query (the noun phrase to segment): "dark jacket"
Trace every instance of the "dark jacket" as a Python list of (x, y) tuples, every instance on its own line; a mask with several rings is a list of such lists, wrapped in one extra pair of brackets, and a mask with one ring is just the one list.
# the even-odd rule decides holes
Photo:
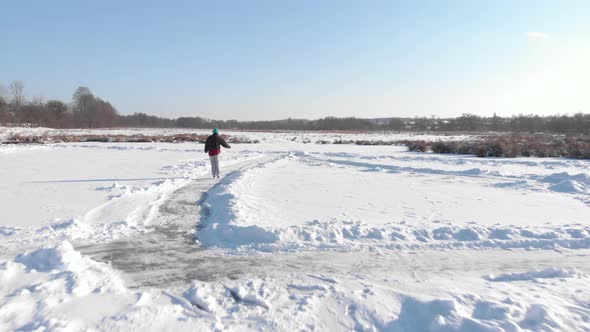
[(213, 134), (208, 137), (205, 144), (204, 152), (206, 153), (208, 152), (210, 156), (218, 155), (221, 151), (220, 147), (222, 146), (226, 148), (230, 148), (232, 147), (228, 144), (226, 142), (222, 137), (217, 134)]

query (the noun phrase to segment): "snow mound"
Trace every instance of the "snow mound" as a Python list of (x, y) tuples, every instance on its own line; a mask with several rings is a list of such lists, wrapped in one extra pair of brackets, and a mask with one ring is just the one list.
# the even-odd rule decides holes
[(524, 319), (520, 324), (521, 327), (527, 329), (541, 331), (546, 331), (561, 330), (563, 323), (552, 313), (550, 309), (543, 305), (539, 304), (535, 304), (530, 307), (527, 311)]
[[(70, 319), (65, 315), (55, 314), (61, 310), (68, 312), (84, 312), (84, 315), (93, 316), (93, 312), (86, 313), (88, 308), (77, 310), (77, 306), (85, 307), (85, 303), (91, 303), (99, 298), (99, 294), (104, 295), (107, 300), (114, 294), (126, 296), (127, 291), (121, 278), (111, 267), (105, 264), (96, 262), (76, 251), (69, 242), (65, 241), (56, 247), (42, 248), (32, 252), (18, 255), (13, 261), (0, 262), (0, 289), (4, 297), (0, 297), (0, 326), (9, 330), (85, 330), (83, 322), (75, 319)], [(96, 303), (92, 310), (98, 309), (98, 314), (106, 309), (95, 308), (100, 305)], [(108, 303), (103, 306), (108, 308)]]
[(552, 184), (548, 188), (548, 190), (561, 193), (578, 194), (583, 194), (590, 193), (590, 177), (588, 174), (582, 173), (571, 175), (565, 171), (560, 173), (555, 173), (548, 176), (542, 177), (539, 181), (548, 183)]
[(446, 332), (450, 331), (457, 332), (495, 332), (532, 330), (537, 331), (552, 331), (563, 330), (564, 324), (557, 312), (542, 304), (532, 304), (526, 309), (514, 304), (508, 299), (502, 303), (487, 301), (477, 301), (473, 308), (460, 301), (453, 300), (439, 299), (428, 301), (422, 301), (412, 297), (404, 297), (402, 301), (402, 305), (398, 319), (392, 322), (387, 326), (387, 330), (410, 332)]
[(86, 224), (81, 222), (77, 219), (73, 219), (64, 221), (56, 220), (48, 226), (41, 229), (40, 233), (52, 234), (61, 238), (65, 240), (72, 240), (90, 236), (92, 236), (92, 231), (90, 227)]
[(518, 315), (518, 313), (514, 313), (512, 308), (506, 304), (493, 302), (489, 301), (479, 301), (475, 306), (473, 312), (473, 317), (478, 319), (489, 320), (506, 320), (510, 319), (514, 315)]
[(550, 175), (546, 176), (541, 179), (543, 182), (552, 183), (557, 183), (569, 180), (577, 182), (586, 185), (590, 185), (590, 176), (584, 173), (580, 173), (571, 175), (565, 171), (560, 173), (554, 173)]
[(79, 252), (75, 251), (69, 242), (63, 242), (62, 244), (54, 248), (46, 248), (40, 249), (31, 253), (20, 254), (14, 260), (24, 265), (30, 270), (35, 270), (41, 272), (49, 272), (54, 270), (67, 269), (78, 271), (83, 267), (82, 258)]
[(576, 269), (562, 268), (549, 268), (547, 269), (539, 270), (535, 270), (522, 273), (514, 273), (502, 274), (498, 276), (490, 275), (484, 277), (486, 280), (494, 282), (528, 281), (536, 279), (557, 278), (572, 278), (580, 276), (580, 273)]
[(17, 233), (18, 229), (13, 227), (2, 227), (4, 226), (0, 227), (0, 236), (11, 236)]
[(194, 281), (192, 285), (183, 295), (184, 298), (199, 309), (210, 313), (214, 313), (220, 311), (220, 305), (216, 296), (217, 291), (212, 284)]
[(63, 278), (67, 281), (66, 283), (69, 293), (82, 294), (87, 294), (94, 291), (109, 290), (121, 291), (125, 289), (122, 281), (116, 273), (108, 266), (102, 263), (98, 263), (87, 257), (83, 256), (77, 251), (73, 247), (69, 242), (65, 241), (58, 246), (50, 248), (42, 248), (30, 253), (19, 254), (15, 257), (14, 262), (22, 264), (28, 273), (40, 272), (49, 274), (56, 278)]
[(422, 332), (426, 331), (433, 332), (453, 331), (460, 332), (478, 332), (505, 331), (494, 324), (485, 324), (471, 318), (466, 314), (466, 310), (454, 301), (438, 299), (430, 301), (421, 301), (411, 297), (407, 297), (402, 301), (402, 305), (398, 320), (393, 322), (391, 330), (409, 332)]
[(244, 282), (240, 281), (233, 285), (223, 285), (197, 281), (193, 281), (191, 287), (183, 293), (182, 298), (186, 300), (193, 306), (200, 310), (210, 314), (221, 315), (233, 310), (237, 305), (242, 307), (242, 310), (251, 310), (256, 311), (261, 310), (268, 311), (271, 307), (268, 297), (273, 297), (280, 293), (286, 292), (283, 287), (279, 287), (275, 284), (268, 285), (265, 281), (256, 279)]
[(577, 182), (573, 180), (565, 180), (558, 183), (552, 185), (548, 187), (549, 190), (557, 192), (566, 193), (583, 193), (587, 190), (584, 186)]

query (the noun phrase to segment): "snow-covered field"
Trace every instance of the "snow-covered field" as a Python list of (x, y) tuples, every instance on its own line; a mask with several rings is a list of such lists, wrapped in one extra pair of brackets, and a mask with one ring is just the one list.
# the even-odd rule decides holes
[(132, 143), (94, 143), (0, 146), (0, 309), (0, 330), (223, 330), (338, 331), (590, 331), (590, 162), (581, 160), (520, 158), (502, 159), (410, 153), (403, 147), (305, 144), (333, 134), (309, 133), (238, 133), (262, 141), (258, 144), (235, 145), (221, 154), (222, 179), (209, 179), (208, 160), (200, 144)]

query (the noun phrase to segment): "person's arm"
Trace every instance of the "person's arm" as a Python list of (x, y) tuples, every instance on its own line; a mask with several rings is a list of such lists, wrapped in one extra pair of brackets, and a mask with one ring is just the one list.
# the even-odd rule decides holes
[(209, 150), (209, 139), (207, 139), (205, 143), (204, 151), (206, 154)]
[(219, 137), (220, 139), (220, 143), (223, 147), (231, 149), (231, 146), (228, 144), (227, 143), (223, 138)]

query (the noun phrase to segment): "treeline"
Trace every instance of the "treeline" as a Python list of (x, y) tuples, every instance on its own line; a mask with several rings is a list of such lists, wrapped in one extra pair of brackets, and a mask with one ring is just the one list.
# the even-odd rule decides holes
[(59, 100), (52, 100), (44, 101), (40, 98), (27, 99), (24, 94), (24, 84), (19, 81), (13, 81), (8, 88), (8, 99), (0, 94), (0, 125), (11, 125), (58, 128), (95, 128), (114, 127), (120, 125), (120, 117), (116, 109), (108, 102), (96, 96), (86, 87), (80, 87), (73, 93), (72, 102), (68, 104)]
[(441, 132), (464, 131), (543, 132), (576, 133), (590, 133), (590, 114), (579, 113), (571, 115), (541, 116), (537, 115), (520, 115), (509, 117), (482, 117), (471, 114), (465, 114), (456, 118), (443, 118), (429, 117), (368, 119), (328, 117), (316, 120), (294, 119), (271, 121), (261, 121), (211, 120), (200, 117), (183, 117), (171, 119), (139, 113), (121, 116), (109, 102), (96, 96), (86, 87), (80, 87), (74, 92), (70, 104), (57, 100), (44, 101), (40, 98), (27, 99), (24, 92), (24, 83), (14, 80), (4, 92), (0, 91), (0, 125), (37, 126), (56, 128), (91, 128), (124, 127), (177, 128), (207, 128), (216, 127), (226, 129), (257, 130), (321, 130), (366, 131), (386, 130), (401, 131), (436, 131)]
[(535, 115), (520, 115), (509, 117), (499, 117), (495, 115), (491, 117), (482, 117), (470, 114), (465, 114), (459, 117), (446, 119), (421, 117), (411, 118), (396, 118), (374, 119), (344, 118), (328, 117), (316, 120), (298, 120), (292, 119), (273, 121), (240, 122), (234, 121), (221, 121), (201, 122), (204, 120), (197, 118), (182, 118), (177, 120), (177, 126), (182, 127), (184, 122), (205, 125), (213, 125), (222, 128), (231, 128), (251, 130), (327, 130), (360, 131), (381, 131), (385, 130), (402, 131), (427, 131), (444, 132), (467, 131), (538, 132), (579, 133), (590, 133), (590, 114), (577, 113), (573, 115), (543, 116)]
[(578, 113), (571, 115), (556, 115), (550, 116), (528, 115), (518, 115), (510, 117), (499, 117), (495, 115), (491, 117), (482, 117), (470, 114), (465, 114), (458, 118), (446, 119), (419, 118), (410, 121), (410, 127), (419, 130), (450, 131), (492, 131), (515, 132), (533, 132), (590, 133), (590, 114)]

